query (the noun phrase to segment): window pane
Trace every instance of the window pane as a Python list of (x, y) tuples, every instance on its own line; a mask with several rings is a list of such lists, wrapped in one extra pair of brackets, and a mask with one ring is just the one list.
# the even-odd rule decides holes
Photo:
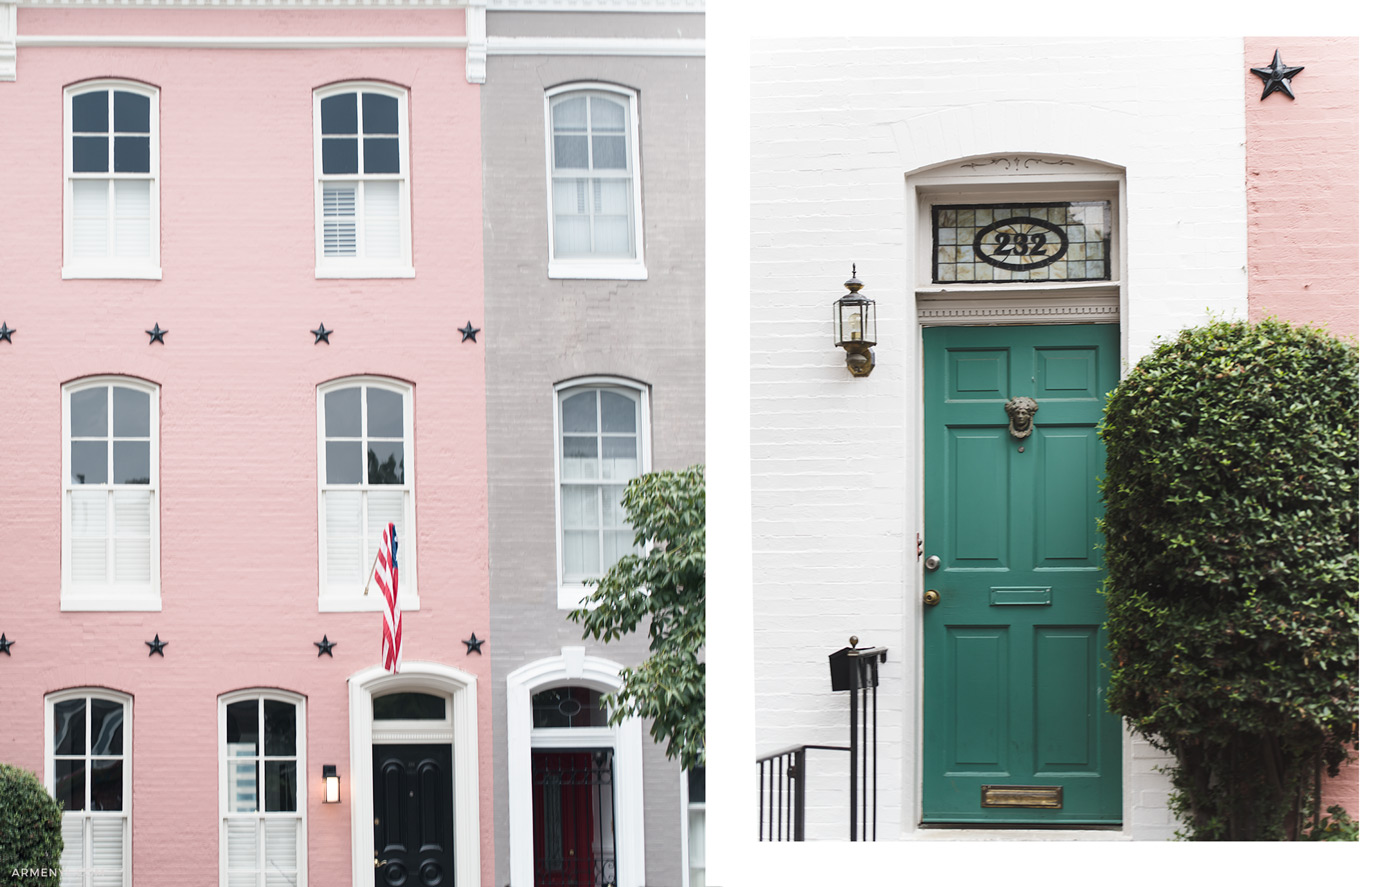
[(564, 536), (564, 570), (566, 582), (576, 582), (599, 575), (599, 540), (597, 531), (565, 531)]
[(622, 504), (624, 488), (616, 485), (604, 485), (599, 488), (602, 510), (602, 526), (608, 528), (615, 529), (628, 527), (626, 512)]
[[(406, 493), (396, 490), (374, 490), (366, 494), (366, 518), (369, 529), (369, 535), (365, 542), (365, 553), (369, 561), (373, 562), (377, 555), (384, 531), (391, 522), (395, 525), (398, 548), (397, 555), (401, 571), (404, 565), (408, 540), (405, 528), (404, 510)], [(377, 591), (376, 585), (370, 593)]]
[(368, 483), (373, 484), (405, 484), (404, 446), (401, 441), (368, 441)]
[(70, 429), (73, 437), (105, 437), (107, 433), (107, 387), (98, 387), (73, 392), (70, 397)]
[(634, 533), (630, 530), (622, 531), (606, 531), (603, 535), (604, 554), (600, 574), (611, 568), (621, 557), (632, 552)]
[(597, 431), (597, 391), (586, 391), (567, 396), (562, 402), (561, 406), (563, 433), (589, 433)]
[(586, 98), (581, 96), (555, 102), (553, 109), (553, 123), (555, 132), (580, 132), (586, 130), (587, 120)]
[(592, 140), (593, 144), (593, 169), (614, 169), (623, 170), (627, 169), (627, 163), (626, 140), (624, 136), (600, 135), (595, 135)]
[(123, 705), (119, 702), (101, 699), (91, 699), (93, 733), (91, 751), (93, 755), (121, 755), (123, 751)]
[(602, 391), (601, 396), (602, 428), (603, 432), (628, 433), (636, 433), (636, 402), (625, 395), (609, 391)]
[(396, 173), (400, 172), (399, 151), (399, 140), (395, 138), (366, 138), (363, 143), (364, 147), (364, 173)]
[(423, 693), (393, 693), (373, 698), (373, 717), (378, 720), (391, 719), (414, 720), (442, 720), (446, 719), (445, 698)]
[(398, 134), (398, 101), (396, 97), (366, 92), (362, 96), (363, 132), (367, 134), (373, 133), (382, 134)]
[(324, 398), (325, 422), (325, 432), (328, 437), (359, 437), (363, 434), (360, 411), (361, 405), (361, 389), (357, 387), (327, 392)]
[(554, 135), (554, 165), (556, 169), (588, 169), (588, 146), (587, 137), (583, 135)]
[(594, 255), (600, 256), (633, 257), (630, 221), (626, 216), (601, 216), (595, 219), (594, 235), (595, 241)]
[(85, 811), (86, 781), (85, 761), (75, 760), (55, 759), (54, 764), (55, 771), (54, 790), (54, 799), (61, 803), (64, 811)]
[(296, 708), (294, 704), (275, 700), (264, 700), (265, 726), (265, 754), (271, 756), (294, 756), (296, 752)]
[(265, 782), (266, 812), (296, 811), (297, 807), (296, 771), (297, 765), (295, 761), (265, 761)]
[(226, 738), (228, 746), (228, 754), (235, 757), (250, 756), (258, 754), (259, 731), (258, 726), (258, 700), (248, 700), (226, 705)]
[(150, 133), (150, 99), (146, 96), (119, 90), (114, 94), (114, 131), (120, 133)]
[(562, 487), (561, 496), (562, 526), (567, 530), (594, 529), (598, 527), (598, 488), (594, 486), (575, 485), (571, 484)]
[[(258, 787), (256, 760), (235, 760), (228, 763), (228, 800), (230, 812), (256, 812), (258, 808)], [(230, 858), (233, 858), (233, 850), (230, 846)], [(229, 828), (232, 832), (232, 823)]]
[(554, 230), (555, 236), (555, 256), (561, 258), (586, 255), (592, 253), (591, 232), (588, 216), (556, 214)]
[(620, 132), (624, 129), (626, 117), (625, 107), (617, 101), (598, 96), (591, 97), (592, 125), (593, 132)]
[(107, 482), (107, 443), (103, 441), (73, 441), (71, 445), (71, 482), (75, 484), (103, 484)]
[(108, 149), (109, 141), (107, 137), (73, 136), (72, 172), (108, 172)]
[(145, 392), (123, 387), (113, 387), (113, 429), (115, 437), (150, 437), (150, 395)]
[(83, 755), (86, 750), (86, 699), (74, 699), (54, 704), (54, 753), (58, 755)]
[(115, 138), (114, 153), (114, 171), (119, 172), (145, 173), (150, 171), (150, 138), (146, 136), (120, 136)]
[(594, 179), (594, 183), (596, 194), (594, 213), (626, 216), (630, 214), (631, 206), (631, 193), (630, 180), (624, 179)]
[(399, 393), (369, 386), (366, 390), (368, 437), (377, 437), (402, 438), (404, 434), (403, 427), (403, 396)]
[(597, 439), (592, 437), (576, 437), (564, 436), (563, 441), (562, 468), (562, 477), (566, 480), (589, 480), (598, 478)]
[(533, 726), (539, 728), (607, 726), (607, 713), (602, 703), (602, 692), (585, 687), (560, 687), (548, 689), (532, 695)]
[(322, 138), (322, 171), (326, 174), (353, 174), (359, 172), (358, 149), (358, 140), (353, 138)]
[(638, 475), (638, 463), (636, 449), (636, 437), (617, 438), (602, 438), (601, 480), (630, 480)]
[[(113, 443), (113, 482), (119, 484), (150, 484), (150, 441), (130, 441), (118, 440)], [(77, 442), (73, 446), (78, 447), (82, 442)]]
[(363, 482), (362, 445), (357, 441), (326, 441), (326, 482), (332, 484), (357, 484)]
[(357, 93), (350, 92), (321, 99), (321, 131), (325, 134), (354, 134), (358, 132), (357, 117)]
[(76, 95), (72, 99), (72, 132), (108, 132), (108, 91), (103, 90)]
[(122, 811), (122, 786), (123, 764), (122, 759), (93, 759), (91, 771), (91, 809), (95, 811)]

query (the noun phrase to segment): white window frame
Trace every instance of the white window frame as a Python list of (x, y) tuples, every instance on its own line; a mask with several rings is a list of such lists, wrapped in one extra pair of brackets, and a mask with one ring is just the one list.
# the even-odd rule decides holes
[[(415, 274), (412, 258), (411, 194), (408, 89), (377, 81), (347, 81), (320, 88), (313, 92), (313, 141), (314, 147), (313, 180), (315, 231), (315, 278), (414, 278)], [(363, 173), (363, 152), (361, 148), (360, 172), (353, 174), (333, 174), (329, 177), (322, 173), (321, 101), (345, 93), (374, 93), (396, 98), (398, 106), (399, 173)], [(351, 257), (324, 256), (323, 186), (328, 182), (358, 182), (356, 206), (357, 247), (363, 246), (364, 183), (368, 181), (399, 181), (400, 256), (397, 260), (371, 259), (362, 255)], [(362, 130), (358, 139), (363, 142)]]
[[(100, 699), (121, 704), (123, 708), (123, 730), (122, 759), (123, 779), (121, 811), (63, 811), (63, 819), (81, 818), (83, 822), (83, 855), (85, 875), (74, 880), (70, 871), (63, 879), (63, 887), (88, 887), (92, 884), (91, 869), (91, 834), (90, 821), (95, 818), (121, 819), (123, 823), (123, 887), (132, 887), (132, 719), (133, 697), (122, 692), (96, 687), (81, 687), (50, 693), (45, 696), (45, 725), (44, 730), (45, 752), (45, 788), (55, 797), (56, 785), (54, 739), (54, 708), (57, 703), (78, 699), (86, 699), (87, 739), (84, 756), (91, 760), (91, 699)], [(90, 794), (91, 782), (89, 765), (86, 791)]]
[[(62, 279), (161, 279), (160, 241), (160, 90), (156, 86), (129, 80), (104, 78), (69, 85), (63, 91), (64, 149), (63, 180), (64, 194)], [(137, 93), (150, 99), (150, 173), (117, 173), (110, 165), (106, 173), (73, 173), (73, 137), (72, 104), (75, 96), (103, 90)], [(150, 254), (144, 258), (91, 257), (79, 258), (73, 254), (72, 243), (74, 224), (73, 183), (77, 179), (113, 181), (150, 179)], [(114, 195), (109, 190), (108, 213), (109, 253), (115, 238)], [(109, 98), (109, 140), (115, 123)]]
[[(307, 887), (307, 787), (308, 783), (306, 743), (306, 698), (299, 694), (273, 688), (250, 688), (221, 695), (217, 702), (217, 718), (218, 748), (216, 756), (218, 771), (219, 886), (228, 887), (228, 869), (227, 824), (230, 818), (266, 820), (268, 816), (297, 820), (297, 887)], [(229, 811), (227, 763), (231, 760), (227, 753), (227, 706), (250, 700), (269, 700), (293, 704), (296, 709), (297, 737), (297, 810), (295, 814), (280, 812), (233, 813)], [(260, 743), (260, 754), (254, 759), (259, 781), (263, 781), (265, 768), (261, 766), (265, 752)], [(263, 735), (263, 707), (259, 702), (259, 732)], [(265, 839), (260, 835), (258, 845), (261, 854)], [(257, 887), (266, 887), (265, 874)]]
[[(399, 567), (399, 603), (401, 611), (417, 611), (420, 607), (416, 576), (416, 503), (414, 476), (415, 471), (413, 386), (402, 381), (380, 376), (361, 375), (336, 379), (320, 384), (317, 389), (317, 473), (319, 608), (321, 612), (382, 611), (383, 599), (376, 585), (371, 587), (366, 596), (363, 585), (354, 587), (331, 584), (328, 578), (325, 493), (329, 490), (358, 490), (363, 491), (396, 489), (390, 485), (370, 485), (326, 484), (325, 396), (329, 393), (347, 388), (377, 387), (402, 395), (404, 405), (405, 501), (403, 526), (396, 526)], [(382, 529), (367, 528), (366, 532), (378, 540)], [(368, 521), (368, 508), (362, 507), (362, 521)], [(365, 562), (365, 582), (370, 579), (369, 564)], [(362, 398), (362, 428), (367, 418)]]
[[(61, 581), (61, 611), (161, 611), (160, 578), (160, 449), (159, 444), (160, 386), (134, 377), (105, 375), (80, 378), (63, 386), (61, 390), (62, 441), (62, 475), (60, 481), (62, 510)], [(72, 566), (71, 492), (76, 489), (105, 489), (111, 491), (120, 486), (110, 482), (102, 485), (71, 484), (71, 395), (87, 389), (113, 386), (126, 387), (146, 393), (150, 399), (150, 427), (151, 496), (150, 533), (150, 583), (78, 583), (71, 578)], [(109, 395), (108, 440), (112, 440), (113, 420)], [(109, 574), (112, 569), (113, 552), (109, 549)], [(109, 534), (112, 519), (109, 504)]]
[(625, 394), (637, 402), (637, 424), (639, 476), (651, 471), (651, 429), (649, 400), (650, 388), (645, 384), (621, 377), (601, 376), (588, 376), (559, 382), (554, 387), (553, 411), (554, 481), (557, 600), (558, 609), (572, 610), (580, 606), (593, 588), (578, 582), (567, 582), (565, 578), (564, 553), (562, 450), (562, 401), (567, 396), (585, 390), (611, 390)]
[(513, 671), (506, 678), (507, 725), (508, 735), (509, 883), (534, 884), (534, 851), (532, 751), (537, 748), (609, 748), (613, 749), (614, 825), (617, 844), (617, 887), (642, 887), (645, 882), (645, 833), (642, 764), (642, 720), (631, 716), (617, 725), (604, 727), (534, 728), (532, 698), (535, 693), (558, 686), (582, 686), (608, 694), (622, 688), (621, 664), (587, 654), (583, 646), (563, 647), (559, 656), (538, 660)]
[[(600, 82), (574, 82), (553, 87), (545, 91), (544, 106), (546, 151), (545, 156), (546, 212), (549, 243), (548, 277), (554, 279), (601, 279), (646, 280), (647, 274), (644, 252), (644, 229), (642, 211), (642, 184), (640, 158), (638, 95), (636, 91), (615, 84)], [(556, 258), (553, 201), (554, 188), (553, 111), (554, 103), (569, 94), (604, 93), (625, 103), (628, 109), (627, 135), (629, 168), (632, 185), (632, 226), (636, 258), (598, 258), (576, 257)]]

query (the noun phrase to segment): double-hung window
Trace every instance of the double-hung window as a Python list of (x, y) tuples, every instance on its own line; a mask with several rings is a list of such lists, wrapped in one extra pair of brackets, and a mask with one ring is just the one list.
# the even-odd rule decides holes
[(317, 225), (316, 234), (316, 275), (320, 277), (414, 277), (411, 256), (407, 90), (382, 84), (348, 83), (317, 90), (314, 102)]
[(400, 607), (413, 610), (418, 607), (414, 566), (412, 414), (412, 388), (404, 383), (376, 377), (356, 377), (323, 384), (318, 390), (319, 416), (320, 610), (380, 610), (383, 601), (374, 588), (369, 596), (363, 594), (387, 524), (394, 523), (398, 544)]
[(229, 694), (219, 699), (219, 731), (220, 887), (303, 887), (306, 882), (306, 832), (305, 709), (303, 696), (275, 690), (251, 690)]
[(69, 86), (64, 92), (65, 220), (63, 278), (160, 278), (159, 238), (159, 90), (141, 83), (103, 80)]
[(63, 388), (63, 483), (62, 610), (159, 610), (158, 443), (159, 389), (150, 383), (126, 377), (90, 377), (71, 383)]
[(560, 86), (546, 92), (548, 129), (550, 278), (646, 279), (642, 237), (638, 154), (637, 93), (614, 85), (589, 83)]
[(575, 380), (556, 387), (557, 503), (557, 538), (559, 581), (558, 606), (573, 609), (589, 591), (583, 580), (600, 577), (624, 555), (635, 551), (633, 528), (629, 525), (621, 501), (627, 482), (649, 470), (648, 397), (646, 388), (628, 380), (595, 378)]
[(113, 691), (87, 688), (50, 693), (46, 698), (46, 782), (51, 793), (62, 805), (62, 832), (64, 846), (60, 861), (63, 887), (131, 887), (131, 696)]

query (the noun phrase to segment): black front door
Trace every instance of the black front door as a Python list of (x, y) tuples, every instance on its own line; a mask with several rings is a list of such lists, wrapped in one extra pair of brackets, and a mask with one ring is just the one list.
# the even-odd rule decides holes
[(375, 887), (450, 887), (454, 884), (451, 745), (374, 745), (374, 842), (376, 858)]

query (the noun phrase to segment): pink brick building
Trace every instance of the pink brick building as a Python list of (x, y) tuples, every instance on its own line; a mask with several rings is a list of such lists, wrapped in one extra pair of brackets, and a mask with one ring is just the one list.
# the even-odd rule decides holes
[[(370, 885), (378, 851), (398, 856), (411, 883), (493, 884), (490, 661), (461, 642), (489, 629), (483, 343), (464, 339), (457, 327), (483, 327), (479, 83), (469, 81), (466, 2), (395, 6), (225, 3), (196, 8), (0, 2), (0, 121), (4, 211), (0, 215), (0, 318), (12, 332), (0, 346), (4, 450), (29, 454), (0, 468), (0, 547), (9, 566), (0, 582), (0, 629), (13, 644), (0, 672), (0, 758), (39, 773), (65, 805), (64, 884)], [(381, 600), (363, 592), (381, 527), (398, 525), (405, 648), (398, 676), (380, 668)], [(393, 851), (414, 830), (441, 851)], [(343, 780), (340, 803), (325, 802), (326, 767)]]

